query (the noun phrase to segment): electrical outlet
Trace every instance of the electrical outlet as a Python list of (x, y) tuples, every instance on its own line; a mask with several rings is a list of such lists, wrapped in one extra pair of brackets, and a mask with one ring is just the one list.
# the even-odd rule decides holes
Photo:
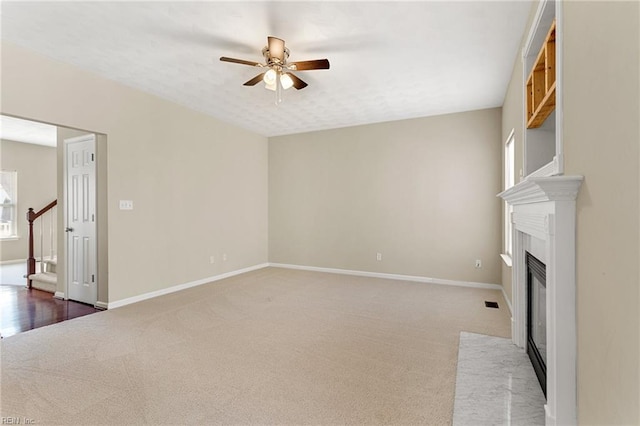
[(133, 201), (131, 200), (120, 200), (119, 202), (119, 206), (120, 210), (133, 210)]
[(377, 257), (376, 255), (377, 261), (381, 261), (382, 259), (382, 253), (377, 253)]
[(210, 258), (210, 264), (214, 264), (215, 262), (215, 260), (214, 255), (211, 255)]
[(475, 262), (475, 268), (482, 268), (482, 261), (479, 259), (478, 258)]
[(227, 259), (227, 255), (225, 252), (222, 256), (223, 261), (225, 261), (226, 263)]

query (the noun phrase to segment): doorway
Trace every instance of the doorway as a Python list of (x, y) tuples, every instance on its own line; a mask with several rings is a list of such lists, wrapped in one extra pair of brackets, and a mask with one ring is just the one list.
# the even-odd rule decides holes
[[(43, 192), (40, 188), (23, 190), (16, 209), (18, 221), (18, 236), (12, 241), (2, 241), (3, 256), (0, 263), (15, 262), (19, 265), (27, 260), (28, 225), (24, 215), (30, 206), (36, 211), (53, 200), (58, 202), (58, 211), (57, 218), (47, 219), (46, 223), (51, 223), (52, 232), (45, 230), (45, 253), (39, 253), (40, 244), (36, 235), (36, 257), (39, 265), (43, 259), (46, 265), (53, 264), (52, 272), (45, 266), (44, 271), (48, 276), (57, 275), (56, 279), (50, 287), (43, 289), (53, 298), (65, 300), (76, 300), (100, 309), (106, 309), (108, 300), (108, 271), (107, 204), (107, 138), (104, 134), (4, 115), (0, 115), (0, 119), (20, 121), (34, 127), (48, 128), (53, 147), (53, 170), (49, 177), (40, 177), (39, 181), (54, 185), (42, 200), (32, 200), (26, 195), (31, 192)], [(77, 193), (76, 206), (82, 220), (89, 219), (94, 228), (86, 233), (82, 230), (82, 235), (75, 233), (77, 238), (73, 239), (65, 229), (69, 227), (79, 231), (84, 226), (70, 225), (67, 215), (70, 201), (69, 196), (74, 194), (73, 183), (67, 184), (67, 163), (73, 164), (67, 157), (68, 142), (79, 142), (78, 138), (93, 140), (93, 149), (77, 154), (80, 164), (86, 163), (85, 158), (90, 159), (94, 167), (92, 173), (81, 173), (75, 181)], [(18, 181), (25, 184), (28, 174), (36, 174), (41, 168), (30, 164), (32, 157), (25, 156), (27, 165), (19, 174)], [(4, 126), (0, 135), (4, 143), (4, 130), (9, 126)], [(15, 246), (16, 250), (4, 250), (10, 245)], [(91, 254), (88, 256), (75, 256), (86, 252)], [(7, 156), (3, 151), (3, 165)], [(90, 197), (82, 198), (89, 191)], [(69, 284), (70, 280), (81, 285)], [(18, 138), (11, 135), (11, 141)], [(26, 277), (24, 281), (26, 287), (27, 281)]]

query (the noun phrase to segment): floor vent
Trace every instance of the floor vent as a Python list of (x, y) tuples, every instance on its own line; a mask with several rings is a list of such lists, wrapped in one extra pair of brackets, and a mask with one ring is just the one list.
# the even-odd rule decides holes
[(488, 308), (499, 308), (498, 304), (497, 302), (489, 301), (485, 301), (485, 306)]

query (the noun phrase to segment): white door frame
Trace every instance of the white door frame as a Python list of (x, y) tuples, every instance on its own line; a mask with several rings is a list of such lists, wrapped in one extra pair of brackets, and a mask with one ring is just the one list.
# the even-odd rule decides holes
[[(97, 191), (98, 187), (97, 160), (97, 138), (95, 134), (91, 133), (86, 135), (64, 139), (63, 159), (63, 230), (67, 227), (69, 214), (68, 209), (68, 174), (68, 163), (67, 159), (68, 151), (68, 144), (92, 140), (94, 143), (94, 153), (96, 157), (94, 162), (95, 172), (95, 185), (94, 189), (96, 206), (94, 226), (95, 230), (95, 242), (96, 246), (94, 252), (94, 258), (96, 273), (95, 275), (96, 287), (99, 290), (99, 284), (97, 271), (98, 269), (98, 252), (97, 254), (98, 243), (97, 220), (98, 222), (97, 207)], [(70, 272), (68, 267), (69, 263), (69, 242), (68, 233), (64, 231), (64, 241), (63, 248), (65, 257), (64, 266), (65, 273), (64, 288), (64, 300), (69, 300), (69, 284)], [(97, 302), (99, 291), (96, 290), (96, 300), (94, 304)]]

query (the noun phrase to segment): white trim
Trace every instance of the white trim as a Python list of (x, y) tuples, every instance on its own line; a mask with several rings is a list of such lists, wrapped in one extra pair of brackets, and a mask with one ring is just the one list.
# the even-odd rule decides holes
[[(512, 138), (515, 140), (515, 128), (512, 128), (512, 129), (507, 138), (504, 142), (505, 148), (509, 142), (510, 142)], [(514, 165), (514, 181), (515, 179), (515, 163)]]
[(547, 177), (562, 174), (559, 165), (558, 156), (556, 155), (550, 162), (536, 170), (530, 173), (527, 177)]
[(544, 406), (545, 414), (545, 424), (550, 425), (556, 424), (556, 420), (555, 418), (550, 411), (549, 404), (545, 404)]
[[(516, 151), (515, 128), (513, 128), (504, 143), (503, 157), (504, 157), (503, 169), (504, 191), (512, 187), (517, 183), (516, 176), (516, 170), (515, 153)], [(513, 224), (511, 218), (512, 207), (505, 201), (504, 206), (503, 231), (503, 248), (509, 257), (510, 256), (513, 248)], [(510, 267), (510, 259), (508, 263)]]
[[(523, 51), (523, 57), (525, 58), (537, 54), (537, 50), (532, 52), (532, 46), (538, 32), (539, 27), (543, 24), (544, 14), (545, 9), (546, 5), (546, 1), (540, 1), (537, 8), (536, 13), (529, 31)], [(530, 70), (525, 70), (525, 73), (530, 72)]]
[[(58, 241), (62, 240), (62, 251), (65, 261), (60, 266), (64, 272), (64, 276), (63, 289), (64, 289), (63, 296), (68, 292), (68, 254), (68, 234), (64, 230), (67, 226), (68, 209), (67, 204), (67, 147), (63, 139), (62, 150), (62, 175), (63, 179), (62, 188), (62, 197), (60, 209), (62, 214), (62, 227), (58, 229), (56, 237)], [(57, 218), (57, 226), (59, 226), (60, 222)], [(58, 168), (60, 163), (57, 159), (57, 166)], [(64, 233), (64, 238), (60, 235), (63, 231)], [(58, 266), (56, 266), (56, 271), (59, 271)]]
[(512, 259), (511, 255), (507, 254), (500, 254), (501, 259), (502, 259), (506, 266), (511, 267), (512, 267)]
[(98, 309), (102, 309), (104, 310), (108, 309), (108, 303), (99, 301), (97, 301), (94, 305), (94, 307)]
[[(509, 309), (510, 314), (513, 315), (513, 312), (511, 302), (506, 293), (504, 289), (504, 286), (501, 286), (501, 291), (504, 299)], [(513, 321), (513, 318), (510, 319)]]
[(64, 292), (56, 291), (54, 295), (54, 298), (64, 300), (66, 300)]
[(18, 236), (11, 236), (7, 237), (4, 237), (0, 238), (0, 241), (16, 241), (20, 240), (20, 237)]
[(15, 260), (10, 260), (0, 261), (0, 265), (6, 265), (13, 264), (26, 263), (27, 260), (25, 259), (17, 259)]
[(170, 287), (155, 291), (107, 303), (107, 309), (113, 309), (160, 296), (172, 293), (223, 279), (263, 268), (268, 267), (269, 263), (260, 264), (241, 269), (202, 279), (181, 284), (175, 285)]
[(582, 176), (556, 176), (552, 177), (528, 177), (523, 181), (497, 195), (511, 204), (515, 205), (535, 203), (549, 201), (574, 201), (584, 177)]
[(526, 288), (521, 284), (526, 282), (526, 270), (524, 250), (522, 248), (524, 245), (524, 234), (517, 230), (514, 236), (514, 261), (512, 271), (512, 299), (514, 312), (512, 316), (514, 320), (512, 331), (512, 339), (516, 345), (522, 348), (526, 348)]
[(564, 174), (564, 145), (563, 140), (564, 132), (563, 120), (564, 122), (563, 111), (564, 106), (563, 93), (564, 50), (563, 43), (564, 45), (563, 1), (559, 0), (555, 3), (556, 27), (556, 39), (555, 43), (556, 51), (555, 55), (556, 65), (556, 105), (555, 109), (556, 115), (556, 155), (553, 159), (555, 170), (557, 174)]
[(443, 285), (447, 285), (497, 290), (501, 290), (502, 286), (498, 284), (460, 281), (435, 278), (385, 273), (381, 273), (355, 270), (348, 270), (332, 268), (318, 267), (300, 265), (273, 263), (269, 263), (269, 267), (275, 267), (311, 271), (331, 273), (349, 275), (397, 280), (419, 282)]

